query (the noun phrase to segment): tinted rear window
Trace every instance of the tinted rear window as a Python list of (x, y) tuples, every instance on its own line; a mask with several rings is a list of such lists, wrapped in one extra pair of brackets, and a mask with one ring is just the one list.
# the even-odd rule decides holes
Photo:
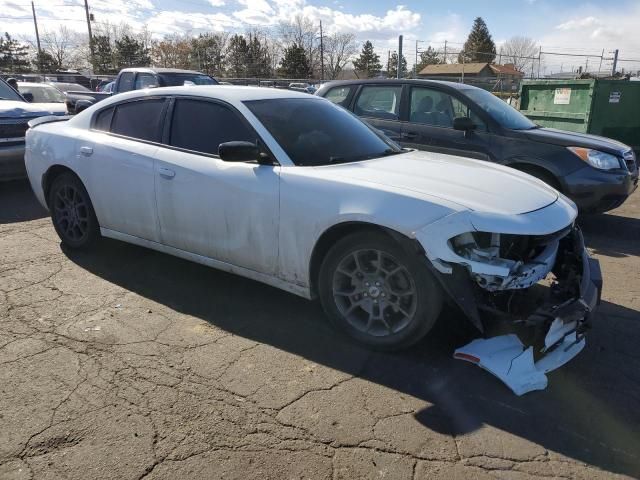
[(161, 86), (172, 86), (195, 85), (215, 85), (219, 83), (216, 80), (207, 75), (194, 73), (159, 73), (158, 76), (159, 77)]
[(160, 127), (162, 123), (165, 99), (150, 99), (145, 100), (130, 102), (117, 105), (111, 127), (111, 132), (117, 134), (138, 139), (150, 141), (159, 142), (161, 138), (161, 132)]
[(217, 155), (219, 144), (231, 141), (244, 141), (257, 142), (257, 137), (255, 133), (241, 121), (237, 114), (228, 107), (212, 102), (188, 99), (177, 99), (175, 105), (172, 118), (170, 145), (202, 153)]

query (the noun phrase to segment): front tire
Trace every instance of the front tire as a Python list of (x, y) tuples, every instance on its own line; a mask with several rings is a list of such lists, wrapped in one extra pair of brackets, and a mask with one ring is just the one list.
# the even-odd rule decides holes
[(396, 350), (408, 347), (423, 338), (433, 326), (442, 308), (442, 292), (441, 287), (428, 269), (415, 254), (407, 252), (390, 236), (380, 232), (362, 232), (347, 237), (337, 242), (329, 251), (321, 267), (319, 278), (319, 294), (322, 305), (329, 318), (337, 327), (362, 344), (378, 350)]
[(54, 227), (63, 244), (72, 249), (86, 249), (93, 245), (100, 236), (98, 222), (89, 196), (84, 186), (78, 177), (71, 173), (63, 173), (54, 179), (49, 192), (49, 206)]

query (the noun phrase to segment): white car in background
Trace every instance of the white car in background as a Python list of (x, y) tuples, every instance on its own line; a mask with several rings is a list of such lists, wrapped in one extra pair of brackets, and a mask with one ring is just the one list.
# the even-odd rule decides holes
[(38, 104), (41, 108), (45, 108), (62, 115), (66, 114), (67, 110), (65, 102), (65, 95), (51, 85), (45, 83), (23, 82), (18, 82), (18, 92), (31, 103)]
[[(515, 333), (479, 339), (456, 351), (456, 357), (477, 363), (503, 379), (517, 394), (547, 386), (544, 373), (561, 365), (582, 350), (587, 320), (598, 301), (601, 284), (598, 263), (587, 256), (580, 231), (574, 226), (577, 210), (571, 201), (539, 180), (515, 170), (490, 163), (434, 153), (404, 150), (353, 115), (323, 98), (285, 90), (230, 86), (158, 88), (131, 92), (112, 97), (63, 122), (33, 121), (27, 135), (26, 163), (31, 184), (40, 202), (50, 210), (55, 229), (67, 248), (89, 248), (102, 235), (154, 249), (257, 280), (310, 299), (319, 298), (330, 320), (356, 340), (377, 349), (398, 349), (414, 344), (431, 330), (445, 301), (457, 304), (479, 331), (489, 336), (495, 324), (545, 333), (526, 347)], [(540, 293), (540, 301), (526, 302)]]

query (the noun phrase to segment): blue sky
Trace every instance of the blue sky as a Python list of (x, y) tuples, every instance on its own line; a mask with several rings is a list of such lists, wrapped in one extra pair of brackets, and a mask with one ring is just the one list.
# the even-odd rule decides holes
[[(378, 52), (386, 56), (387, 50), (397, 48), (397, 35), (403, 34), (409, 64), (413, 63), (416, 39), (440, 49), (446, 39), (451, 49), (463, 43), (475, 17), (483, 16), (497, 45), (515, 35), (529, 36), (546, 51), (557, 51), (587, 54), (600, 54), (604, 48), (606, 57), (615, 47), (621, 50), (621, 58), (640, 59), (640, 0), (583, 1), (579, 0), (489, 0), (485, 2), (470, 0), (449, 1), (407, 0), (399, 4), (393, 2), (362, 0), (88, 0), (97, 22), (119, 23), (125, 21), (137, 30), (146, 25), (156, 39), (168, 34), (196, 33), (208, 30), (239, 32), (256, 27), (275, 34), (277, 23), (301, 14), (316, 23), (322, 20), (325, 32), (348, 32), (354, 34), (357, 41), (372, 40)], [(61, 24), (80, 32), (85, 32), (83, 0), (34, 0), (42, 30), (55, 30)], [(33, 37), (29, 0), (0, 0), (0, 30), (24, 37)], [(547, 56), (544, 67), (550, 70), (569, 69), (585, 62), (583, 58), (568, 58)], [(640, 69), (640, 63), (627, 62), (624, 66)], [(591, 59), (591, 67), (599, 59)]]

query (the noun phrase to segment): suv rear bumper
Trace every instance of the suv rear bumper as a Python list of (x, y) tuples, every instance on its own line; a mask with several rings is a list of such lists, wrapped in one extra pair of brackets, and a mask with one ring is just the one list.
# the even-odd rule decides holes
[(565, 184), (565, 192), (576, 204), (582, 213), (602, 213), (618, 207), (638, 188), (638, 171), (637, 166), (634, 172), (609, 172), (599, 171), (590, 167), (584, 167), (566, 176), (562, 179)]
[(23, 142), (22, 144), (9, 146), (0, 146), (0, 181), (25, 178), (27, 174), (24, 160), (25, 146)]

